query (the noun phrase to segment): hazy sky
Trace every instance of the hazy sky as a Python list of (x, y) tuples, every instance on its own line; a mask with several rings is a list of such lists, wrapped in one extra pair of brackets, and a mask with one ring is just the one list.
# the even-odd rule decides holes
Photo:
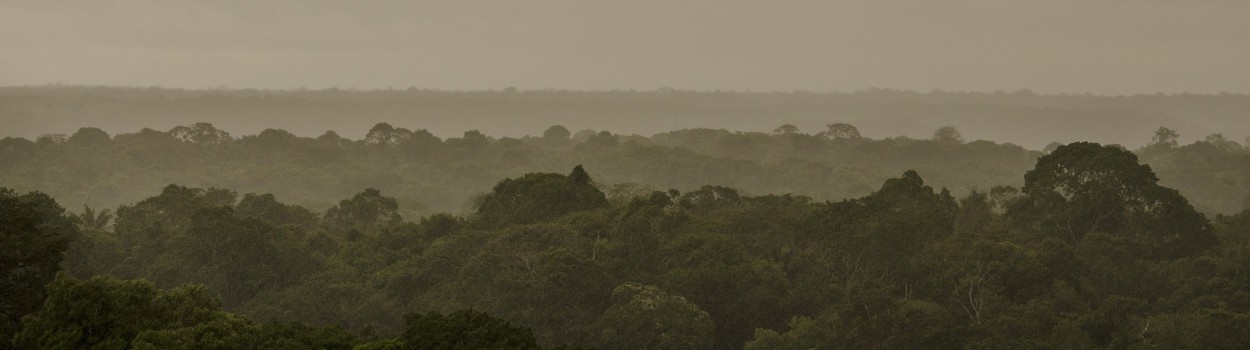
[(1086, 92), (1114, 94), (1169, 92), (1250, 92), (1250, 0), (1149, 0), (767, 1), (517, 1), (354, 1), (254, 0), (236, 1), (0, 0), (0, 85), (31, 85), (51, 83), (181, 87), (294, 88), (385, 88), (496, 89), (511, 86), (527, 89), (654, 89), (663, 85), (680, 89), (848, 91), (872, 87), (920, 90), (990, 91), (1029, 88), (1039, 92)]

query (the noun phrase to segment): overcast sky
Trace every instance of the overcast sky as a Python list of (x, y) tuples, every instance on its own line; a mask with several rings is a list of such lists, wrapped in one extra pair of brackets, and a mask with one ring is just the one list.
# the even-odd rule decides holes
[(1077, 92), (1120, 94), (1165, 92), (1250, 93), (1250, 0), (1011, 1), (1007, 0), (909, 1), (585, 1), (356, 1), (256, 0), (236, 1), (0, 0), (0, 85), (88, 84), (198, 88), (224, 86), (239, 88), (379, 88), (498, 89), (510, 86), (526, 89), (653, 89), (666, 86), (680, 89), (778, 91), (848, 91), (871, 87), (920, 90), (983, 91), (1029, 89), (1046, 93)]

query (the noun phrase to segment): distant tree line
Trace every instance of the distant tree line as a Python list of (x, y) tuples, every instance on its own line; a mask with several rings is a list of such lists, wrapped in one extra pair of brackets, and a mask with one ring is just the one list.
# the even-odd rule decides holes
[(314, 136), (325, 130), (335, 130), (352, 139), (360, 139), (374, 121), (388, 121), (397, 126), (420, 126), (443, 138), (458, 137), (463, 130), (476, 129), (488, 135), (515, 137), (536, 132), (549, 125), (564, 125), (574, 131), (589, 128), (610, 130), (614, 133), (651, 135), (672, 130), (707, 127), (766, 132), (787, 123), (814, 133), (833, 120), (855, 124), (865, 137), (880, 138), (902, 135), (917, 139), (926, 138), (940, 125), (958, 125), (969, 140), (981, 139), (1013, 143), (1037, 150), (1052, 141), (1091, 141), (1141, 147), (1155, 127), (1165, 125), (1181, 131), (1189, 142), (1218, 131), (1239, 142), (1250, 135), (1250, 128), (1244, 121), (1250, 113), (1250, 94), (1144, 94), (1128, 96), (1104, 96), (1089, 94), (1040, 94), (1028, 90), (987, 92), (917, 91), (878, 89), (844, 92), (781, 91), (777, 92), (685, 91), (671, 89), (591, 91), (502, 89), (483, 91), (455, 91), (424, 89), (364, 90), (334, 88), (282, 90), (228, 89), (189, 90), (152, 87), (52, 86), (0, 87), (0, 114), (5, 120), (2, 136), (23, 136), (31, 139), (49, 132), (73, 133), (68, 127), (103, 123), (110, 134), (128, 133), (146, 126), (162, 130), (206, 120), (232, 132), (254, 134), (268, 128), (282, 127), (297, 135)]

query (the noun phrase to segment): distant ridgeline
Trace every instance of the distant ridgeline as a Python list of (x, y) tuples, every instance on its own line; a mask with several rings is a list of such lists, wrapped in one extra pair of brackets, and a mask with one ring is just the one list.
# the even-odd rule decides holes
[[(315, 138), (301, 137), (280, 129), (267, 129), (256, 135), (235, 136), (206, 122), (159, 131), (150, 129), (112, 136), (97, 128), (81, 128), (71, 135), (46, 135), (33, 140), (6, 137), (0, 141), (0, 183), (15, 189), (44, 191), (70, 206), (113, 207), (142, 199), (166, 184), (226, 188), (244, 192), (272, 193), (293, 203), (321, 211), (363, 188), (376, 188), (397, 199), (406, 216), (413, 217), (438, 212), (462, 212), (473, 206), (473, 199), (499, 179), (525, 173), (562, 171), (580, 163), (599, 172), (596, 185), (613, 197), (652, 190), (691, 190), (707, 184), (731, 187), (751, 195), (792, 193), (819, 200), (838, 200), (868, 195), (881, 182), (906, 170), (918, 170), (934, 185), (960, 195), (1001, 185), (1022, 186), (1019, 174), (1032, 167), (1044, 152), (986, 141), (965, 141), (959, 129), (941, 126), (926, 139), (897, 138), (875, 139), (865, 137), (850, 123), (834, 123), (808, 133), (789, 123), (768, 132), (734, 132), (721, 129), (685, 129), (657, 134), (649, 137), (588, 130), (574, 132), (562, 126), (550, 126), (541, 136), (493, 137), (472, 129), (459, 137), (442, 139), (423, 129), (412, 130), (383, 123), (376, 124), (358, 141), (327, 132)], [(1204, 213), (1235, 213), (1246, 207), (1250, 188), (1250, 150), (1217, 134), (1181, 147), (1176, 131), (1163, 128), (1139, 136), (1148, 145), (1135, 152), (1153, 168), (1165, 185), (1178, 189)]]
[[(623, 349), (1250, 349), (1250, 269), (1250, 211), (1207, 218), (1123, 147), (1081, 142), (1057, 146), (1045, 155), (985, 142), (962, 143), (953, 128), (940, 130), (935, 141), (852, 139), (854, 128), (836, 124), (820, 135), (803, 135), (783, 126), (776, 135), (694, 130), (633, 139), (600, 133), (573, 142), (564, 128), (551, 128), (542, 138), (492, 140), (474, 132), (448, 141), (379, 124), (365, 141), (348, 141), (330, 135), (304, 140), (276, 130), (234, 140), (205, 124), (168, 132), (146, 131), (114, 138), (88, 128), (66, 140), (4, 141), (6, 174), (85, 177), (108, 171), (165, 181), (189, 166), (204, 177), (264, 187), (290, 175), (293, 189), (313, 190), (337, 181), (405, 182), (419, 172), (429, 188), (459, 186), (463, 177), (487, 176), (512, 163), (513, 175), (495, 182), (461, 215), (406, 216), (389, 192), (368, 187), (320, 212), (278, 201), (281, 196), (167, 184), (157, 195), (115, 208), (69, 213), (47, 194), (0, 190), (0, 286), (0, 348), (43, 349), (115, 348), (154, 349), (538, 349), (544, 347)], [(570, 166), (560, 173), (519, 171), (546, 158), (593, 159), (617, 172), (635, 166), (634, 175), (675, 176), (689, 170), (714, 179), (765, 175), (796, 183), (822, 178), (822, 157), (848, 162), (852, 173), (873, 162), (952, 163), (944, 168), (985, 175), (1028, 162), (1016, 187), (996, 186), (957, 195), (908, 169), (876, 183), (863, 197), (822, 202), (800, 194), (746, 195), (731, 187), (705, 185), (686, 190), (651, 190), (641, 185), (606, 187), (596, 167)], [(1154, 144), (1140, 153), (1195, 169), (1177, 159), (1242, 152), (1204, 143), (1176, 148), (1167, 129), (1160, 129)], [(393, 169), (382, 176), (366, 171), (369, 165)], [(762, 161), (780, 154), (795, 154), (772, 163)], [(684, 142), (686, 149), (658, 145)], [(1210, 157), (1212, 166), (1230, 162)]]
[(199, 90), (48, 85), (29, 87), (0, 87), (0, 136), (34, 138), (47, 133), (70, 133), (82, 126), (99, 126), (112, 135), (147, 127), (161, 130), (206, 121), (237, 134), (255, 134), (267, 128), (280, 128), (305, 137), (331, 130), (356, 140), (375, 122), (387, 121), (397, 126), (423, 128), (442, 138), (459, 136), (464, 130), (478, 130), (487, 135), (516, 137), (537, 132), (552, 124), (577, 129), (609, 130), (615, 133), (649, 135), (680, 129), (713, 128), (748, 131), (769, 131), (781, 124), (791, 124), (811, 133), (834, 121), (855, 124), (866, 138), (905, 136), (922, 140), (943, 125), (957, 125), (969, 139), (1008, 142), (1037, 150), (1052, 142), (1087, 141), (1141, 147), (1155, 127), (1164, 126), (1178, 130), (1189, 142), (1217, 132), (1239, 142), (1250, 136), (1250, 94), (1191, 94), (1111, 96), (1084, 94), (1038, 94), (1028, 91), (977, 93), (933, 91), (927, 93), (882, 89), (848, 92), (706, 92), (660, 89), (653, 91), (582, 91), (540, 90), (448, 91), (417, 89), (377, 90), (248, 90), (229, 89)]

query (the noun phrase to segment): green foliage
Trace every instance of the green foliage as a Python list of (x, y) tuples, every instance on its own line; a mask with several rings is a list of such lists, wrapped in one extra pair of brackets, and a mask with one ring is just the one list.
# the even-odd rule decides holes
[(393, 198), (382, 196), (378, 189), (368, 188), (349, 199), (340, 201), (338, 205), (330, 208), (325, 215), (325, 225), (334, 232), (345, 232), (354, 231), (359, 232), (368, 231), (372, 228), (399, 223), (403, 219), (397, 212), (399, 208), (397, 201)]
[(198, 122), (189, 127), (185, 126), (179, 126), (172, 129), (167, 133), (176, 139), (181, 141), (200, 145), (225, 143), (233, 140), (229, 133), (216, 128), (210, 123)]
[(110, 136), (104, 131), (98, 128), (90, 127), (87, 127), (78, 129), (67, 141), (68, 143), (79, 146), (86, 147), (98, 147), (105, 146), (112, 141)]
[(201, 286), (188, 286), (166, 291), (160, 290), (150, 283), (139, 281), (125, 281), (104, 277), (97, 277), (84, 281), (61, 277), (48, 286), (48, 300), (39, 311), (28, 316), (23, 321), (23, 328), (14, 339), (15, 345), (22, 348), (62, 349), (81, 348), (123, 349), (129, 347), (132, 341), (142, 333), (150, 331), (173, 330), (214, 322), (225, 322), (228, 316), (219, 310), (217, 301)]
[(808, 317), (795, 317), (788, 322), (788, 331), (781, 333), (768, 329), (756, 329), (753, 340), (748, 342), (744, 345), (743, 350), (795, 350), (814, 349), (824, 344), (831, 339), (832, 335), (827, 333), (836, 329), (834, 325), (826, 324)]
[(554, 142), (569, 140), (571, 133), (568, 129), (563, 126), (559, 125), (554, 125), (545, 130), (542, 137), (547, 140)]
[(712, 344), (714, 327), (711, 317), (697, 306), (680, 296), (670, 294), (655, 287), (631, 282), (618, 286), (612, 293), (612, 306), (608, 308), (600, 322), (602, 330), (600, 349), (710, 349)]
[(950, 143), (960, 143), (964, 142), (961, 132), (953, 126), (944, 126), (937, 129), (934, 133), (932, 137), (934, 141)]
[(1177, 138), (1179, 138), (1179, 134), (1174, 130), (1164, 127), (1160, 127), (1155, 132), (1149, 146), (1156, 147), (1170, 148), (1178, 146)]
[(255, 218), (277, 227), (291, 225), (306, 230), (313, 230), (318, 226), (319, 216), (308, 209), (298, 206), (279, 203), (273, 194), (258, 195), (249, 193), (244, 195), (235, 207), (236, 214), (245, 217)]
[[(1178, 193), (1165, 187), (1135, 155), (1118, 147), (1081, 143), (1057, 147), (1022, 178), (1024, 187), (990, 186), (958, 197), (944, 188), (950, 173), (897, 170), (861, 191), (866, 196), (836, 201), (801, 195), (758, 195), (730, 184), (705, 185), (721, 173), (745, 169), (778, 176), (780, 183), (805, 183), (792, 169), (825, 179), (868, 170), (836, 170), (817, 158), (908, 154), (889, 162), (926, 167), (924, 159), (955, 153), (978, 155), (961, 164), (977, 174), (998, 171), (978, 163), (1032, 161), (1031, 153), (986, 142), (940, 142), (925, 140), (829, 140), (796, 132), (773, 135), (691, 129), (651, 138), (589, 133), (584, 143), (566, 145), (531, 139), (492, 139), (474, 131), (445, 142), (413, 141), (423, 133), (371, 145), (329, 136), (309, 141), (274, 131), (219, 144), (183, 142), (157, 131), (116, 137), (105, 148), (140, 139), (203, 151), (221, 147), (264, 148), (261, 158), (306, 147), (327, 152), (306, 162), (377, 157), (376, 164), (413, 159), (454, 162), (443, 157), (516, 156), (515, 162), (540, 161), (545, 151), (612, 160), (607, 168), (575, 166), (569, 175), (535, 173), (501, 181), (478, 204), (474, 215), (399, 216), (413, 199), (385, 197), (379, 187), (359, 186), (319, 216), (304, 206), (281, 203), (278, 196), (170, 185), (158, 195), (118, 208), (112, 233), (99, 211), (86, 207), (75, 223), (63, 211), (49, 210), (51, 222), (83, 233), (66, 249), (65, 270), (81, 277), (100, 274), (149, 279), (154, 283), (108, 279), (53, 281), (44, 307), (29, 310), (20, 344), (55, 348), (95, 342), (106, 348), (536, 348), (558, 344), (598, 348), (793, 349), (950, 349), (1245, 348), (1242, 332), (1249, 314), (1250, 211), (1209, 222)], [(691, 160), (705, 161), (701, 181), (662, 192), (656, 181), (600, 187), (600, 179), (636, 170), (662, 177)], [(1233, 151), (1204, 144), (1142, 150), (1142, 157), (1166, 158), (1192, 154), (1216, 163)], [(796, 146), (814, 153), (756, 168), (758, 157), (795, 152)], [(406, 184), (406, 177), (382, 177), (368, 181)], [(4, 147), (61, 147), (8, 141)], [(463, 171), (488, 176), (484, 165)], [(142, 316), (152, 321), (122, 322)]]
[(510, 224), (525, 224), (550, 220), (569, 213), (606, 207), (608, 203), (604, 194), (590, 182), (590, 177), (580, 165), (575, 167), (569, 176), (547, 173), (531, 173), (517, 179), (506, 179), (498, 183), (491, 192), (480, 199), (477, 208), (477, 214), (483, 222), (496, 226), (502, 226)]
[(480, 349), (536, 349), (540, 348), (529, 329), (512, 326), (509, 322), (492, 317), (484, 313), (468, 310), (462, 310), (445, 315), (436, 312), (424, 313), (416, 313), (405, 316), (406, 329), (400, 337), (400, 349), (453, 349), (457, 350)]
[(77, 237), (79, 231), (73, 220), (56, 201), (46, 195), (36, 192), (20, 195), (7, 188), (0, 188), (0, 275), (0, 321), (0, 348), (8, 346), (8, 342), (20, 325), (20, 317), (39, 309), (44, 302), (45, 294), (43, 286), (52, 280), (58, 271), (69, 242)]
[[(863, 138), (857, 128), (852, 125), (845, 123), (834, 123), (827, 125), (827, 130), (821, 132), (817, 135), (837, 140), (858, 140)], [(786, 129), (781, 133), (790, 134), (797, 133), (797, 128), (790, 126), (793, 129)]]
[(150, 283), (139, 280), (127, 281), (98, 276), (84, 281), (61, 277), (48, 286), (49, 298), (41, 310), (26, 317), (21, 331), (13, 340), (18, 348), (61, 349), (295, 349), (317, 348), (322, 349), (348, 349), (356, 342), (351, 335), (336, 327), (310, 327), (297, 324), (257, 324), (238, 316), (221, 311), (216, 301), (203, 286), (189, 285), (169, 290), (160, 290)]
[(75, 221), (83, 232), (102, 232), (108, 229), (110, 222), (114, 217), (110, 209), (105, 209), (98, 212), (88, 206), (84, 205), (83, 212), (72, 216)]
[(1195, 254), (1214, 245), (1213, 230), (1203, 215), (1197, 212), (1177, 191), (1158, 185), (1158, 180), (1148, 165), (1139, 164), (1136, 156), (1128, 151), (1112, 146), (1103, 146), (1093, 143), (1079, 142), (1060, 147), (1050, 154), (1040, 158), (1036, 168), (1025, 174), (1024, 199), (1011, 209), (1008, 216), (1032, 225), (1032, 229), (1075, 242), (1094, 232), (1109, 233), (1131, 238), (1157, 250), (1156, 254), (1175, 257)]
[(425, 130), (381, 123), (360, 140), (346, 139), (333, 132), (315, 138), (299, 136), (293, 130), (268, 129), (236, 138), (205, 124), (180, 127), (177, 133), (150, 130), (118, 134), (109, 141), (87, 147), (74, 142), (36, 144), (25, 139), (9, 138), (0, 149), (0, 177), (11, 187), (25, 190), (40, 189), (75, 207), (86, 204), (96, 208), (113, 208), (152, 196), (152, 189), (172, 183), (201, 188), (229, 188), (244, 193), (267, 193), (321, 212), (364, 188), (374, 188), (397, 200), (406, 216), (463, 211), (472, 198), (501, 179), (527, 173), (565, 172), (578, 163), (595, 170), (597, 184), (606, 190), (614, 183), (640, 183), (659, 189), (694, 189), (706, 184), (718, 184), (750, 193), (791, 193), (821, 200), (838, 200), (867, 195), (883, 180), (910, 168), (922, 172), (935, 184), (961, 190), (970, 185), (986, 188), (999, 184), (1020, 185), (1019, 173), (1027, 169), (1038, 154), (1015, 145), (986, 142), (958, 144), (900, 138), (874, 139), (861, 136), (852, 141), (854, 126), (842, 125), (837, 139), (797, 132), (780, 134), (704, 129), (677, 130), (647, 137), (598, 131), (580, 138), (494, 137), (475, 131), (442, 140)]

